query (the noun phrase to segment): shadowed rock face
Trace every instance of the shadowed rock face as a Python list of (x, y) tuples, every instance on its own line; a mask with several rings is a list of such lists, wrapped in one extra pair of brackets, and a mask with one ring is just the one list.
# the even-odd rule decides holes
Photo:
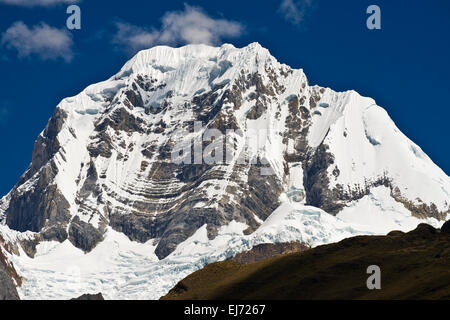
[(0, 263), (0, 300), (20, 300), (19, 296), (13, 281), (12, 280), (6, 271), (2, 263)]
[(80, 220), (77, 215), (70, 223), (69, 232), (69, 240), (77, 247), (87, 252), (91, 251), (103, 238), (103, 232), (95, 228), (90, 224)]
[[(394, 231), (385, 236), (360, 236), (346, 239), (338, 243), (318, 247), (304, 251), (277, 256), (254, 263), (244, 264), (237, 262), (240, 258), (211, 264), (180, 281), (163, 299), (168, 300), (176, 299), (185, 300), (225, 300), (229, 299), (260, 300), (286, 299), (290, 300), (357, 299), (402, 299), (441, 299), (448, 300), (450, 296), (450, 235), (446, 227), (440, 230), (421, 223), (416, 229), (408, 233)], [(381, 290), (369, 290), (366, 284), (368, 277), (367, 268), (372, 265), (378, 265), (381, 270)]]
[[(194, 234), (196, 230), (206, 224), (209, 238), (215, 238), (220, 227), (234, 220), (248, 225), (247, 233), (252, 233), (278, 207), (280, 195), (287, 191), (291, 166), (300, 166), (303, 170), (303, 183), (307, 203), (335, 215), (349, 202), (366, 196), (374, 186), (385, 185), (391, 188), (392, 195), (417, 216), (442, 218), (447, 214), (428, 204), (417, 205), (402, 196), (388, 176), (375, 179), (363, 186), (330, 186), (332, 180), (341, 174), (325, 141), (312, 148), (308, 140), (318, 108), (331, 110), (334, 104), (325, 101), (326, 89), (310, 86), (303, 72), (278, 63), (266, 50), (255, 44), (229, 55), (226, 45), (208, 58), (201, 56), (196, 49), (182, 57), (180, 65), (171, 66), (172, 61), (155, 61), (167, 59), (178, 49), (160, 48), (155, 50), (176, 50), (148, 57), (146, 52), (138, 54), (131, 67), (128, 63), (122, 71), (105, 83), (92, 86), (78, 96), (66, 99), (57, 107), (47, 126), (35, 143), (31, 165), (7, 197), (0, 200), (0, 220), (4, 218), (10, 228), (21, 231), (31, 230), (39, 233), (34, 240), (22, 243), (26, 251), (31, 256), (40, 240), (70, 241), (77, 247), (89, 252), (101, 241), (108, 225), (133, 240), (143, 242), (153, 239), (157, 242), (156, 253), (160, 259), (166, 257), (182, 242)], [(221, 142), (225, 154), (232, 160), (225, 163), (193, 163), (175, 164), (171, 157), (175, 146), (181, 142), (191, 151), (191, 161), (198, 141), (208, 128), (225, 134), (232, 128), (236, 134), (212, 141), (200, 141), (202, 151)], [(271, 133), (270, 139), (274, 144), (265, 149), (251, 150), (246, 143), (252, 128), (263, 128)], [(346, 93), (333, 93), (333, 98), (344, 100)], [(199, 132), (194, 132), (197, 120), (203, 125)], [(261, 169), (271, 170), (275, 174), (261, 175)], [(182, 72), (182, 76), (174, 77), (175, 72)], [(237, 160), (242, 157), (247, 159), (243, 163)]]
[(20, 231), (28, 231), (38, 232), (42, 230), (46, 227), (53, 227), (59, 224), (66, 225), (70, 219), (68, 211), (69, 205), (56, 186), (38, 187), (16, 197), (14, 194), (10, 203), (9, 212), (13, 213), (7, 215), (6, 221), (10, 228)]
[(65, 120), (67, 119), (67, 113), (63, 110), (57, 108), (48, 123), (43, 133), (38, 138), (35, 143), (32, 156), (32, 163), (29, 171), (25, 174), (24, 178), (27, 179), (35, 174), (39, 170), (47, 163), (51, 160), (54, 155), (59, 151), (61, 147), (57, 138), (57, 136), (61, 130)]
[[(69, 204), (58, 188), (54, 183), (54, 179), (58, 172), (58, 168), (53, 158), (61, 149), (57, 136), (67, 118), (66, 112), (58, 108), (55, 111), (46, 128), (36, 141), (34, 147), (31, 165), (20, 179), (18, 183), (11, 193), (11, 197), (8, 208), (6, 212), (6, 222), (10, 228), (20, 231), (29, 231), (38, 232), (43, 231), (44, 239), (51, 240), (63, 241), (68, 237), (65, 229), (71, 217), (69, 213)], [(33, 186), (27, 187), (22, 186), (33, 179)]]
[(4, 255), (3, 250), (11, 250), (8, 244), (6, 244), (1, 234), (0, 235), (0, 300), (20, 300), (13, 278), (14, 277), (18, 285), (21, 285), (22, 279), (17, 273), (13, 265), (9, 263), (6, 256)]

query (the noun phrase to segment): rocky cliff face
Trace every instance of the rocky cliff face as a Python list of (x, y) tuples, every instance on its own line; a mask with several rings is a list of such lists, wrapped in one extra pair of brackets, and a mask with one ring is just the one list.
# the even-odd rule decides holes
[(19, 300), (19, 296), (17, 291), (16, 286), (21, 284), (22, 280), (15, 269), (12, 263), (10, 262), (5, 253), (8, 249), (11, 250), (6, 242), (0, 234), (0, 300)]
[[(280, 196), (286, 194), (293, 199), (321, 208), (331, 214), (337, 214), (349, 203), (370, 193), (371, 189), (382, 185), (391, 190), (391, 197), (400, 202), (415, 216), (444, 219), (449, 212), (450, 179), (412, 142), (399, 131), (384, 110), (371, 99), (362, 97), (352, 91), (340, 93), (327, 88), (309, 85), (304, 72), (279, 63), (268, 51), (255, 43), (241, 49), (228, 45), (217, 48), (200, 45), (192, 45), (180, 48), (158, 47), (140, 52), (109, 80), (90, 86), (77, 96), (64, 99), (57, 107), (46, 128), (36, 141), (30, 166), (10, 193), (0, 201), (0, 215), (12, 230), (39, 232), (38, 240), (70, 240), (74, 246), (89, 252), (101, 241), (108, 226), (139, 242), (155, 239), (158, 258), (164, 258), (202, 226), (207, 224), (208, 237), (213, 240), (219, 228), (233, 220), (247, 224), (246, 234), (252, 232), (280, 205)], [(33, 245), (28, 252), (33, 255)]]
[(4, 268), (2, 264), (0, 264), (0, 300), (19, 300), (19, 296), (17, 292), (17, 290), (14, 283)]

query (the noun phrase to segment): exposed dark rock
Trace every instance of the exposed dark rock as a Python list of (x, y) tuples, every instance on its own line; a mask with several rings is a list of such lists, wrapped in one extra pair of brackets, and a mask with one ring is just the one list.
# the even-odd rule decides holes
[(310, 104), (311, 109), (315, 108), (317, 104), (316, 103), (313, 97), (311, 95), (309, 102), (309, 106)]
[(100, 293), (96, 294), (84, 294), (77, 298), (70, 299), (73, 300), (77, 300), (92, 301), (96, 301), (105, 300), (102, 295), (103, 294)]
[(267, 108), (264, 104), (264, 103), (259, 100), (257, 100), (255, 104), (252, 108), (247, 114), (247, 119), (254, 120), (255, 120), (261, 117), (266, 110)]
[(157, 149), (158, 148), (154, 145), (149, 145), (151, 146), (145, 146), (145, 150), (144, 148), (141, 152), (146, 158), (151, 159), (156, 151)]
[(143, 214), (132, 214), (126, 215), (119, 213), (115, 213), (110, 215), (109, 219), (110, 219), (109, 223), (112, 228), (117, 231), (123, 233), (128, 236), (132, 240), (142, 242), (142, 243), (147, 241), (150, 239), (158, 237), (156, 222), (152, 216)]
[(180, 168), (180, 172), (177, 176), (178, 179), (184, 182), (194, 182), (197, 180), (205, 173), (210, 169), (211, 169), (211, 166), (206, 164), (194, 164), (190, 165), (181, 165)]
[(40, 235), (39, 235), (31, 239), (23, 240), (19, 241), (20, 244), (22, 248), (25, 252), (30, 258), (34, 258), (34, 257), (36, 253), (36, 248), (42, 239)]
[(150, 91), (151, 88), (154, 81), (155, 80), (149, 79), (150, 78), (146, 75), (137, 75), (136, 82), (142, 90), (146, 91)]
[(194, 111), (196, 112), (198, 121), (202, 121), (203, 123), (207, 123), (215, 117), (219, 112), (222, 106), (223, 100), (219, 103), (215, 103), (219, 96), (217, 92), (215, 92), (221, 88), (216, 88), (211, 91), (203, 94), (199, 96), (195, 96), (192, 100), (192, 104), (194, 105)]
[(101, 192), (99, 187), (97, 183), (98, 183), (98, 175), (94, 162), (90, 161), (89, 166), (87, 173), (86, 178), (82, 187), (78, 195), (77, 200), (80, 203), (82, 203), (84, 199), (85, 199), (92, 195), (93, 197), (97, 197), (100, 193)]
[(75, 216), (71, 222), (69, 228), (69, 239), (76, 247), (81, 249), (87, 252), (91, 251), (97, 244), (103, 240), (103, 232), (95, 228), (90, 224), (80, 220), (79, 216)]
[(434, 203), (430, 205), (423, 203), (416, 204), (411, 201), (403, 197), (398, 189), (390, 185), (391, 189), (391, 195), (396, 201), (401, 203), (410, 211), (412, 215), (420, 219), (428, 217), (433, 217), (439, 220), (445, 219), (447, 215), (450, 211), (444, 212), (439, 211)]
[(115, 130), (120, 131), (145, 133), (143, 126), (143, 120), (132, 115), (126, 109), (122, 107), (123, 108), (118, 108), (114, 110), (110, 116), (105, 118), (101, 122), (97, 124), (95, 130), (99, 132), (104, 132), (107, 127), (109, 126)]
[(130, 90), (126, 91), (126, 95), (131, 104), (135, 107), (139, 107), (143, 108), (144, 106), (144, 104), (141, 95), (136, 90)]
[[(350, 186), (345, 191), (342, 185), (338, 184), (333, 189), (329, 187), (330, 181), (330, 177), (327, 172), (329, 167), (334, 165), (334, 156), (328, 151), (329, 147), (323, 143), (314, 150), (306, 150), (308, 156), (305, 162), (304, 173), (304, 183), (306, 194), (307, 204), (318, 207), (331, 214), (335, 215), (350, 201), (358, 200), (369, 194), (372, 188), (383, 186), (390, 188), (392, 197), (397, 201), (403, 203), (407, 209), (411, 211), (413, 215), (422, 218), (431, 216), (441, 220), (445, 214), (439, 212), (434, 204), (430, 206), (423, 204), (417, 205), (405, 200), (401, 195), (397, 188), (392, 185), (392, 179), (388, 177), (386, 173), (375, 180), (369, 181), (365, 181), (364, 185), (357, 184)], [(332, 176), (337, 177), (340, 175), (340, 169), (335, 165), (332, 171)]]
[(329, 178), (327, 172), (328, 167), (334, 164), (334, 158), (332, 154), (328, 152), (328, 146), (322, 143), (315, 151), (310, 159), (306, 162), (304, 183), (306, 194), (307, 204), (321, 208), (330, 213), (337, 213), (345, 205), (339, 202), (337, 191), (329, 189)]
[(4, 250), (13, 253), (8, 243), (7, 244), (0, 233), (0, 300), (19, 300), (19, 296), (16, 288), (16, 284), (20, 286), (22, 283), (22, 278), (18, 274), (11, 262), (9, 262), (3, 251)]
[[(261, 175), (261, 171), (264, 167), (259, 161), (259, 164), (250, 166), (248, 174), (248, 191), (243, 193), (242, 204), (240, 210), (249, 215), (256, 214), (261, 220), (265, 220), (279, 205), (279, 201), (278, 199), (280, 195), (284, 190), (280, 182), (275, 175)], [(247, 219), (250, 229), (246, 231), (250, 233), (257, 229), (260, 224), (255, 223), (253, 219)], [(267, 184), (272, 187), (267, 188)]]
[(65, 224), (58, 223), (53, 225), (52, 225), (42, 230), (40, 234), (43, 240), (50, 241), (57, 241), (61, 242), (65, 241), (68, 237)]
[(60, 149), (60, 145), (57, 136), (61, 129), (67, 117), (66, 112), (59, 108), (56, 108), (53, 115), (49, 121), (42, 135), (39, 136), (34, 145), (32, 157), (32, 163), (30, 169), (26, 176), (25, 180), (31, 177), (55, 155)]
[(176, 248), (178, 244), (184, 241), (191, 236), (201, 227), (205, 224), (209, 225), (208, 232), (209, 239), (215, 237), (213, 226), (222, 226), (227, 220), (221, 212), (213, 208), (197, 209), (193, 209), (189, 202), (185, 203), (178, 209), (170, 213), (167, 218), (169, 217), (167, 225), (155, 250), (155, 254), (161, 259), (164, 258), (172, 252)]
[(39, 232), (46, 226), (50, 226), (56, 224), (67, 224), (70, 219), (69, 208), (69, 204), (58, 189), (56, 185), (49, 185), (52, 181), (55, 175), (55, 171), (54, 167), (47, 164), (41, 171), (37, 182), (35, 188), (31, 188), (21, 193), (13, 192), (11, 198), (10, 205), (7, 211), (7, 217), (6, 221), (9, 227), (15, 230), (22, 231), (28, 231)]
[(14, 283), (1, 262), (0, 263), (0, 300), (20, 300), (17, 290), (14, 284)]
[(255, 92), (256, 92), (258, 97), (265, 95), (268, 96), (274, 96), (275, 94), (273, 88), (270, 84), (266, 85), (264, 85), (261, 75), (262, 74), (256, 73), (252, 73), (254, 74), (248, 74), (247, 77), (247, 81), (246, 86), (247, 84), (247, 89), (254, 86), (256, 87)]
[(214, 120), (210, 124), (208, 128), (209, 129), (215, 129), (219, 130), (222, 134), (226, 135), (228, 129), (229, 130), (237, 130), (241, 129), (238, 125), (237, 121), (234, 115), (233, 114), (229, 114), (225, 115), (223, 113), (219, 113)]
[(304, 106), (301, 106), (300, 108), (301, 118), (306, 120), (306, 119), (310, 118), (310, 113), (308, 109)]
[(98, 141), (94, 143), (89, 144), (87, 148), (90, 154), (90, 156), (95, 158), (99, 156), (101, 156), (105, 158), (109, 158), (112, 156), (111, 147), (112, 143), (109, 137), (105, 137), (106, 135), (102, 133), (101, 132), (98, 136)]

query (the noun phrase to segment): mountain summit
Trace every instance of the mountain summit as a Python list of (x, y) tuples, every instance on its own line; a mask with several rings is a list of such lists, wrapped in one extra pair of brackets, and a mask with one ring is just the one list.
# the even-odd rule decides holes
[(384, 233), (393, 229), (408, 231), (424, 220), (442, 223), (450, 212), (450, 179), (420, 148), (400, 132), (388, 115), (373, 99), (360, 96), (356, 91), (339, 92), (317, 86), (310, 86), (304, 72), (280, 63), (264, 48), (255, 42), (242, 49), (228, 44), (218, 47), (190, 45), (179, 48), (160, 46), (139, 52), (115, 75), (106, 81), (92, 85), (76, 96), (63, 99), (35, 143), (31, 164), (14, 188), (0, 200), (0, 219), (9, 229), (32, 235), (25, 237), (16, 236), (24, 251), (32, 258), (43, 243), (68, 243), (88, 254), (108, 238), (108, 234), (123, 234), (133, 241), (147, 243), (150, 239), (158, 259), (165, 259), (204, 230), (211, 244), (227, 226), (238, 223), (241, 237), (253, 236), (264, 226), (271, 229), (271, 239), (262, 237), (257, 242), (282, 241), (280, 221), (296, 221), (307, 227), (306, 219), (318, 215), (322, 220), (308, 233), (298, 226), (294, 238), (312, 244), (335, 240), (330, 229), (337, 230), (340, 238), (355, 230), (361, 233)]

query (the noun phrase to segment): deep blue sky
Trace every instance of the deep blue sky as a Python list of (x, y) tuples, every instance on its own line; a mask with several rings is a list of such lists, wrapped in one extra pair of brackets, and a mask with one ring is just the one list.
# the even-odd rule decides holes
[[(344, 1), (314, 0), (315, 8), (307, 8), (304, 18), (297, 26), (286, 20), (278, 10), (281, 1), (210, 1), (143, 1), (139, 0), (115, 1), (83, 1), (79, 3), (82, 11), (82, 30), (70, 31), (73, 42), (74, 58), (69, 62), (62, 59), (44, 61), (36, 55), (18, 58), (17, 51), (0, 45), (0, 132), (2, 139), (0, 163), (0, 196), (11, 189), (30, 162), (34, 141), (45, 126), (55, 107), (62, 98), (76, 94), (89, 84), (104, 80), (117, 72), (130, 56), (110, 43), (116, 30), (115, 22), (121, 21), (147, 28), (161, 28), (161, 16), (170, 11), (184, 9), (184, 3), (202, 8), (209, 17), (236, 21), (244, 25), (245, 30), (239, 37), (223, 40), (240, 47), (257, 40), (280, 61), (296, 68), (303, 68), (311, 83), (329, 87), (339, 91), (354, 89), (363, 95), (373, 97), (379, 105), (385, 108), (399, 128), (425, 151), (446, 173), (450, 174), (450, 152), (448, 146), (450, 67), (450, 2), (445, 0), (415, 1), (348, 0)], [(29, 8), (0, 4), (0, 34), (4, 33), (15, 21), (22, 21), (29, 27), (44, 22), (52, 27), (65, 28), (67, 5)], [(376, 3), (382, 10), (382, 29), (371, 31), (366, 28), (366, 7)]]

